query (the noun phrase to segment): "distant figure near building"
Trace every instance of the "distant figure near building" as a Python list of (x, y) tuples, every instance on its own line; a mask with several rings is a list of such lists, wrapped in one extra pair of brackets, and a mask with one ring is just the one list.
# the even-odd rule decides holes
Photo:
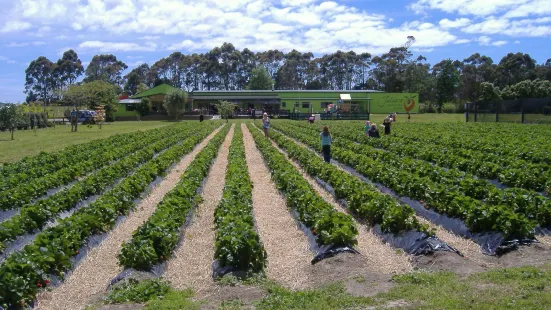
[(390, 135), (390, 129), (391, 123), (391, 119), (387, 117), (383, 122), (383, 126), (385, 127), (384, 130), (385, 135)]
[(409, 123), (411, 119), (411, 115), (408, 111), (408, 121)]
[(268, 138), (268, 134), (270, 125), (270, 120), (267, 114), (268, 113), (263, 113), (263, 120), (262, 118), (264, 133), (265, 133), (265, 137)]
[(330, 148), (332, 141), (332, 137), (327, 126), (324, 126), (323, 129), (322, 133), (320, 133), (321, 142), (322, 146), (322, 150), (324, 159), (325, 162), (330, 163), (331, 157), (330, 152)]
[(201, 113), (199, 118), (200, 122), (203, 122), (204, 118), (203, 113)]
[(377, 129), (376, 124), (372, 124), (371, 128), (368, 131), (368, 135), (369, 137), (378, 138), (380, 137), (379, 133)]
[(370, 121), (366, 121), (364, 128), (364, 131), (366, 135), (368, 135), (368, 131), (372, 128), (371, 127)]
[(312, 124), (314, 123), (315, 119), (315, 115), (311, 115), (308, 119), (309, 123)]

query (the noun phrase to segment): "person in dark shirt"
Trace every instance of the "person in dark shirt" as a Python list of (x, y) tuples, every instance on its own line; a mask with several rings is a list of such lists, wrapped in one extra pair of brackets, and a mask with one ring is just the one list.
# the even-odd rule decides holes
[(201, 113), (199, 118), (200, 122), (203, 122), (204, 118), (203, 113)]
[(368, 131), (368, 135), (369, 137), (378, 138), (380, 137), (379, 133), (375, 124), (374, 123)]
[(383, 126), (385, 127), (384, 131), (385, 135), (389, 135), (390, 134), (390, 130), (391, 122), (390, 118), (385, 118), (385, 120), (383, 122)]

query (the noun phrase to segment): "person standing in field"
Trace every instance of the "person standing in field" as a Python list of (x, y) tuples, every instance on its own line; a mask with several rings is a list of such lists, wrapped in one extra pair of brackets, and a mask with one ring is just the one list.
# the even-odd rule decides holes
[(371, 125), (370, 121), (366, 121), (364, 128), (364, 131), (366, 135), (368, 135), (368, 131), (371, 129)]
[(391, 122), (390, 118), (386, 117), (388, 118), (385, 118), (383, 122), (383, 126), (385, 127), (384, 131), (385, 135), (390, 135), (390, 130)]
[(327, 126), (323, 126), (323, 130), (320, 134), (321, 141), (322, 147), (322, 151), (324, 159), (325, 162), (330, 163), (331, 157), (330, 152), (330, 148), (332, 141), (332, 137)]
[(380, 136), (376, 126), (376, 124), (372, 124), (370, 129), (368, 131), (368, 136), (371, 137), (376, 138), (380, 138)]
[(408, 113), (408, 122), (410, 122), (411, 118), (411, 116), (409, 112)]
[(270, 124), (270, 120), (267, 114), (268, 113), (263, 113), (263, 120), (262, 118), (263, 127), (266, 139), (267, 137), (268, 139), (268, 133)]
[(393, 123), (394, 122), (396, 122), (396, 117), (397, 113), (395, 111), (392, 116)]

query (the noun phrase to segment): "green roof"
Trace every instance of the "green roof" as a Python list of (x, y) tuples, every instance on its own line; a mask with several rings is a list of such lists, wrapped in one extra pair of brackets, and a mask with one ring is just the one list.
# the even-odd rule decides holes
[(166, 95), (172, 91), (179, 89), (167, 84), (162, 84), (157, 86), (143, 92), (137, 94), (131, 97), (131, 99), (136, 99), (153, 96), (156, 95)]

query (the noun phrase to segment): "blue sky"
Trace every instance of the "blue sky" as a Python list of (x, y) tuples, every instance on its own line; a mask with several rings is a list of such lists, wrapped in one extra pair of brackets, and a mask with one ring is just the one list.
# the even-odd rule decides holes
[(248, 48), (256, 52), (270, 49), (310, 51), (317, 55), (343, 50), (379, 54), (386, 52), (390, 47), (402, 45), (410, 34), (418, 39), (412, 48), (415, 53), (424, 55), (433, 64), (445, 58), (461, 60), (476, 52), (490, 56), (497, 62), (510, 51), (528, 53), (540, 63), (551, 57), (551, 0), (337, 0), (333, 1), (313, 0), (91, 0), (0, 0), (0, 5), (5, 13), (0, 16), (0, 102), (16, 102), (24, 100), (25, 69), (31, 61), (42, 55), (55, 62), (66, 49), (75, 49), (86, 66), (95, 54), (112, 53), (132, 68), (144, 62), (151, 64), (175, 51), (185, 53), (204, 52), (225, 42), (231, 42), (239, 49)]

